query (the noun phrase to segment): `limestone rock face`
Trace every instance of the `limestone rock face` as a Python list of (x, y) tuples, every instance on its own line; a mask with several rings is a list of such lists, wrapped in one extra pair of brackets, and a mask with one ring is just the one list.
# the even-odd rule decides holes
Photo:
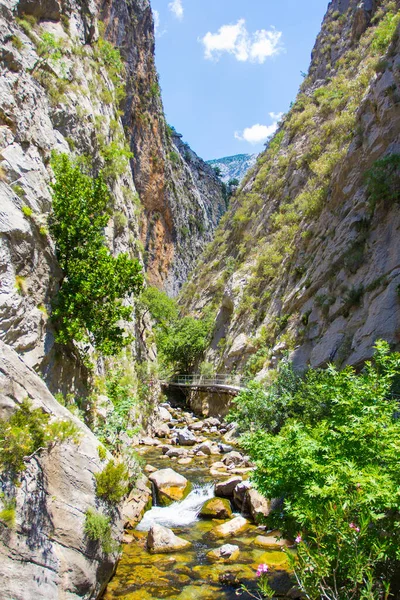
[(125, 502), (123, 509), (124, 526), (134, 527), (140, 520), (149, 504), (151, 505), (151, 486), (147, 477), (141, 476), (136, 482), (134, 487)]
[[(400, 307), (397, 290), (400, 283), (400, 247), (398, 233), (400, 215), (397, 202), (384, 202), (381, 196), (373, 203), (365, 177), (380, 160), (400, 153), (400, 113), (398, 109), (400, 49), (399, 28), (388, 45), (376, 50), (373, 39), (386, 10), (399, 10), (372, 0), (333, 0), (329, 6), (312, 54), (311, 65), (293, 107), (283, 119), (271, 147), (261, 154), (253, 170), (248, 173), (232, 202), (215, 241), (201, 258), (181, 300), (184, 309), (199, 313), (218, 296), (219, 307), (214, 334), (206, 358), (222, 372), (241, 371), (255, 349), (249, 341), (257, 340), (267, 350), (264, 363), (259, 359), (260, 378), (288, 352), (296, 367), (322, 367), (333, 361), (340, 367), (347, 364), (360, 365), (372, 356), (374, 342), (380, 338), (387, 340), (395, 350), (400, 347)], [(340, 87), (343, 98), (340, 107), (323, 99)], [(392, 174), (391, 181), (394, 197), (399, 189), (398, 176)], [(357, 86), (356, 101), (353, 93), (355, 81)]]
[(184, 539), (175, 535), (172, 530), (160, 525), (156, 524), (150, 528), (148, 533), (147, 542), (148, 549), (152, 552), (157, 553), (168, 553), (183, 550), (190, 547), (191, 543)]
[(167, 468), (156, 471), (149, 476), (150, 481), (154, 484), (156, 491), (158, 502), (162, 505), (167, 505), (184, 498), (190, 490), (190, 483), (187, 479), (170, 468)]
[[(132, 161), (135, 185), (139, 193), (144, 210), (144, 221), (141, 236), (147, 255), (147, 270), (150, 282), (175, 295), (179, 290), (207, 242), (211, 240), (214, 231), (226, 208), (222, 185), (211, 166), (202, 161), (182, 140), (182, 136), (166, 125), (154, 61), (154, 29), (152, 11), (148, 0), (133, 0), (128, 3), (120, 0), (105, 1), (97, 0), (109, 39), (121, 48), (127, 65), (127, 98), (124, 108), (124, 125), (130, 136), (130, 145), (134, 154)], [(136, 22), (132, 23), (132, 12)]]
[[(96, 499), (94, 474), (100, 472), (106, 464), (99, 459), (98, 450), (99, 442), (85, 425), (57, 402), (38, 375), (24, 363), (15, 351), (0, 341), (0, 418), (8, 418), (24, 399), (29, 398), (34, 408), (40, 408), (56, 418), (73, 421), (81, 433), (78, 446), (70, 441), (54, 447), (49, 451), (41, 451), (28, 461), (26, 470), (21, 477), (21, 485), (16, 487), (16, 525), (12, 530), (0, 524), (1, 598), (19, 600), (51, 600), (66, 596), (72, 600), (81, 598), (96, 599), (111, 576), (118, 557), (116, 554), (105, 555), (97, 542), (90, 542), (84, 535), (85, 512), (91, 507), (107, 515), (106, 508)], [(113, 512), (113, 537), (118, 542), (122, 539), (123, 523), (118, 506)]]

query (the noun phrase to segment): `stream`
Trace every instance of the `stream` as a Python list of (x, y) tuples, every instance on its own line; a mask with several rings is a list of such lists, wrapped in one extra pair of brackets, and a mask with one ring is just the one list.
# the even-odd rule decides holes
[[(255, 543), (256, 536), (271, 535), (263, 526), (258, 526), (249, 520), (248, 528), (243, 532), (223, 539), (213, 540), (210, 535), (211, 530), (226, 521), (199, 518), (199, 512), (206, 501), (214, 497), (214, 484), (228, 478), (210, 473), (211, 464), (221, 460), (222, 456), (193, 456), (190, 464), (179, 464), (177, 459), (167, 458), (163, 453), (162, 446), (142, 446), (137, 448), (145, 463), (157, 469), (172, 468), (191, 482), (192, 489), (185, 499), (167, 506), (155, 506), (153, 493), (153, 507), (147, 511), (135, 529), (127, 531), (132, 537), (131, 543), (124, 544), (122, 556), (114, 576), (107, 588), (102, 600), (159, 600), (165, 598), (173, 600), (233, 600), (239, 597), (248, 600), (252, 596), (239, 590), (242, 583), (253, 593), (257, 591), (256, 571), (259, 564), (265, 563), (270, 567), (272, 585), (282, 597), (291, 586), (287, 572), (287, 558), (278, 543), (269, 547), (258, 547)], [(167, 554), (153, 554), (146, 549), (147, 532), (154, 523), (170, 528), (177, 535), (192, 543), (188, 549)], [(207, 555), (209, 551), (220, 547), (225, 544), (237, 545), (240, 550), (238, 558), (232, 562), (212, 562)], [(198, 421), (193, 414), (175, 407), (172, 412), (177, 421), (176, 428), (185, 428), (188, 422)], [(210, 432), (201, 434), (202, 438), (218, 443), (223, 441), (221, 433), (213, 426)], [(234, 505), (232, 518), (239, 515)], [(247, 472), (242, 479), (249, 477)]]

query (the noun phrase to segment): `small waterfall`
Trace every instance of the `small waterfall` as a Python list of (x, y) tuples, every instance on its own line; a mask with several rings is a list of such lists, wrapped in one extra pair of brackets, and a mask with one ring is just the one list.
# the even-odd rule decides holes
[(156, 523), (168, 527), (176, 528), (190, 525), (196, 521), (202, 506), (206, 501), (214, 496), (214, 483), (209, 483), (205, 485), (197, 485), (183, 501), (175, 502), (167, 507), (163, 507), (155, 506), (150, 510), (146, 512), (142, 520), (137, 526), (137, 530), (142, 531), (148, 531), (152, 525)]

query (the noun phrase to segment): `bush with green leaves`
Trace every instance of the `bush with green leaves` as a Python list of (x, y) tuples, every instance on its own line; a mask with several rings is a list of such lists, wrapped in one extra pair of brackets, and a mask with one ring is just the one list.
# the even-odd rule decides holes
[(377, 160), (366, 174), (367, 193), (373, 209), (379, 201), (386, 204), (400, 203), (400, 154), (391, 154), (381, 159)]
[(101, 472), (95, 474), (96, 486), (96, 493), (98, 497), (106, 500), (112, 504), (118, 504), (128, 492), (129, 474), (126, 466), (122, 463), (117, 463), (113, 460), (110, 460)]
[(287, 416), (275, 431), (263, 421), (260, 425), (252, 418), (254, 430), (243, 437), (243, 445), (257, 464), (253, 479), (258, 489), (268, 498), (284, 498), (284, 508), (272, 513), (268, 519), (270, 527), (279, 528), (282, 532), (298, 542), (298, 557), (293, 566), (300, 585), (310, 599), (342, 600), (387, 599), (389, 585), (395, 598), (399, 591), (396, 576), (400, 566), (399, 538), (400, 528), (400, 472), (398, 466), (400, 447), (400, 425), (398, 400), (391, 396), (400, 375), (400, 353), (391, 353), (387, 342), (377, 342), (373, 361), (368, 362), (360, 374), (350, 366), (341, 371), (332, 366), (324, 370), (309, 370), (291, 394), (285, 391), (283, 401), (278, 401), (276, 411), (266, 403), (272, 422), (282, 421), (282, 404)]
[(142, 270), (138, 261), (123, 253), (114, 258), (106, 246), (104, 231), (112, 212), (110, 195), (102, 176), (92, 177), (83, 172), (79, 166), (66, 155), (53, 155), (52, 164), (55, 175), (55, 181), (52, 185), (53, 195), (53, 213), (50, 223), (50, 231), (55, 240), (58, 259), (64, 275), (58, 295), (54, 303), (53, 316), (58, 328), (57, 341), (64, 344), (74, 340), (78, 342), (90, 342), (105, 355), (116, 354), (123, 348), (133, 341), (120, 324), (121, 320), (130, 321), (132, 317), (132, 308), (124, 302), (133, 295), (137, 295), (143, 286)]
[(163, 292), (151, 286), (143, 292), (141, 299), (142, 305), (151, 315), (156, 322), (156, 342), (159, 353), (159, 357), (164, 366), (180, 372), (188, 372), (201, 358), (207, 346), (211, 332), (212, 324), (210, 317), (206, 317), (199, 319), (189, 316), (179, 318), (179, 309), (175, 300), (170, 298)]
[(70, 421), (57, 420), (50, 422), (50, 415), (39, 409), (33, 409), (29, 401), (25, 399), (18, 408), (11, 416), (9, 420), (0, 419), (0, 471), (13, 479), (17, 477), (19, 473), (25, 469), (26, 465), (25, 460), (40, 449), (47, 449), (58, 443), (62, 443), (68, 440), (79, 441), (79, 431), (75, 424)]
[(84, 532), (88, 539), (100, 543), (103, 551), (106, 555), (115, 552), (118, 548), (118, 546), (112, 537), (111, 522), (110, 518), (98, 512), (91, 508), (89, 508), (85, 514)]

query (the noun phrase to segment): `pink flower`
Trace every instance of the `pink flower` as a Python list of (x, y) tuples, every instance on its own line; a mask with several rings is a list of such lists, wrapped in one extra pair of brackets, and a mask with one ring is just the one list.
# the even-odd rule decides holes
[(259, 577), (263, 574), (268, 572), (269, 568), (268, 565), (264, 564), (260, 564), (257, 569), (257, 570), (256, 574), (258, 578)]
[(296, 538), (295, 537), (295, 541), (297, 544), (301, 542), (302, 541), (302, 537), (301, 534), (298, 534)]
[(355, 531), (358, 532), (360, 532), (360, 528), (357, 526), (353, 523), (353, 522), (349, 524), (349, 527)]

